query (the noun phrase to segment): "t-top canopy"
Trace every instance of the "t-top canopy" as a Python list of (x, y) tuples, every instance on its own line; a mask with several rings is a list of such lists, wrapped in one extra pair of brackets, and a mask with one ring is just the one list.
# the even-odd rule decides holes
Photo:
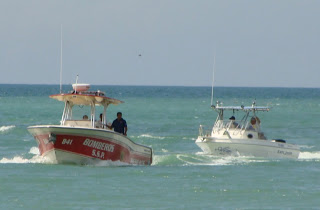
[(233, 110), (240, 111), (238, 110), (247, 111), (268, 111), (271, 109), (267, 107), (258, 106), (260, 107), (256, 106), (211, 106), (213, 109), (218, 110)]
[(50, 95), (50, 97), (59, 101), (69, 101), (76, 105), (84, 105), (89, 106), (93, 104), (95, 105), (102, 106), (106, 106), (110, 104), (117, 105), (125, 102), (116, 99), (110, 98), (105, 96), (103, 92), (97, 91), (99, 92), (86, 92), (61, 94)]

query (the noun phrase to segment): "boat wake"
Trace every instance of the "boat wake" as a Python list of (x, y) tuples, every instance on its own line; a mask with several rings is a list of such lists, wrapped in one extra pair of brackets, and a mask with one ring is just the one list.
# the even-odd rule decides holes
[(102, 160), (91, 164), (87, 164), (91, 166), (104, 167), (112, 167), (127, 166), (132, 166), (132, 165), (118, 161), (104, 160)]
[(298, 160), (307, 161), (320, 161), (320, 151), (316, 151), (312, 152), (300, 152)]
[[(198, 166), (208, 166), (241, 165), (245, 165), (255, 163), (277, 162), (282, 161), (288, 161), (288, 159), (273, 159), (252, 157), (248, 156), (228, 157), (221, 157), (210, 155), (205, 154), (202, 152), (198, 152), (193, 154), (179, 154), (175, 153), (167, 154), (169, 153), (158, 155), (154, 155), (153, 160), (153, 164), (151, 165), (158, 166), (170, 166), (174, 165), (191, 166), (195, 165)], [(320, 151), (316, 151), (312, 152), (300, 152), (299, 158), (295, 160), (290, 159), (289, 161), (320, 161)]]
[(11, 159), (9, 158), (3, 158), (0, 160), (0, 164), (1, 163), (5, 164), (10, 163), (22, 164), (29, 163), (34, 163), (51, 164), (55, 164), (53, 163), (47, 159), (44, 158), (40, 156), (35, 156), (30, 159), (24, 158), (20, 156), (15, 156), (15, 157)]
[(0, 129), (0, 133), (3, 133), (8, 131), (16, 127), (15, 125), (12, 125), (8, 126), (1, 126)]
[[(166, 154), (154, 155), (153, 160), (152, 166), (216, 166), (241, 165), (243, 165), (254, 163), (259, 163), (275, 161), (279, 161), (280, 160), (268, 159), (260, 159), (252, 157), (241, 156), (237, 157), (219, 157), (211, 155), (207, 155), (202, 152), (199, 152), (191, 154), (173, 153), (169, 153), (166, 151), (161, 151)], [(39, 151), (37, 147), (31, 147), (28, 154), (30, 158), (26, 157), (18, 156), (11, 158), (5, 158), (5, 157), (0, 160), (0, 164), (28, 164), (32, 163), (49, 164), (57, 164), (39, 155)], [(87, 166), (106, 167), (133, 166), (119, 161), (102, 160), (100, 161), (95, 161)], [(301, 152), (299, 157), (297, 161), (320, 161), (320, 151), (316, 151), (312, 152)]]
[(153, 162), (152, 166), (153, 165), (158, 166), (172, 165), (193, 166), (193, 165), (198, 166), (214, 166), (235, 165), (243, 165), (252, 163), (263, 162), (268, 162), (271, 160), (263, 159), (259, 159), (251, 157), (243, 157), (245, 156), (237, 157), (219, 157), (210, 155), (206, 155), (201, 152), (198, 153), (192, 154), (180, 154), (158, 155), (154, 155)]
[(39, 155), (39, 151), (37, 147), (32, 147), (30, 150), (28, 155), (34, 155), (30, 158), (28, 158), (20, 156), (16, 156), (12, 158), (5, 158), (5, 157), (0, 160), (0, 163), (6, 164), (9, 163), (17, 164), (34, 163), (50, 164), (54, 164), (53, 162), (48, 159), (43, 157)]

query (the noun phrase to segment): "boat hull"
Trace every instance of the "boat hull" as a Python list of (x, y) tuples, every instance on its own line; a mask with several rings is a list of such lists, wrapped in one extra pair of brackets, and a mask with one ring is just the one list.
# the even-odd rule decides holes
[(34, 126), (28, 127), (28, 131), (34, 136), (38, 144), (40, 155), (47, 158), (54, 163), (71, 164), (94, 164), (95, 162), (106, 161), (119, 161), (123, 163), (137, 165), (151, 165), (152, 161), (152, 148), (135, 143), (125, 136), (110, 130), (78, 127), (58, 126), (46, 125), (48, 126)]
[(202, 149), (204, 153), (217, 156), (248, 156), (269, 158), (280, 159), (297, 159), (299, 156), (300, 150), (297, 145), (289, 144), (281, 142), (274, 142), (269, 140), (251, 139), (218, 139), (211, 137), (205, 137), (199, 136), (197, 140), (196, 139), (196, 144)]

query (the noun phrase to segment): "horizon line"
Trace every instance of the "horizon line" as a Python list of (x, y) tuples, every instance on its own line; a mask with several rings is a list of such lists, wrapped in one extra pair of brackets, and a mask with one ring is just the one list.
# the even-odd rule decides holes
[[(116, 84), (91, 84), (89, 85), (96, 86), (134, 86), (153, 87), (210, 87), (211, 89), (211, 86), (201, 85), (138, 85), (132, 84), (128, 85), (120, 84), (114, 85)], [(315, 89), (319, 89), (320, 87), (308, 87), (290, 86), (216, 86), (214, 87), (223, 88), (298, 88)], [(0, 83), (0, 85), (55, 85), (59, 86), (60, 84), (43, 84), (39, 83), (35, 84), (21, 83)], [(72, 83), (68, 83), (70, 84), (62, 84), (64, 86), (72, 85)]]

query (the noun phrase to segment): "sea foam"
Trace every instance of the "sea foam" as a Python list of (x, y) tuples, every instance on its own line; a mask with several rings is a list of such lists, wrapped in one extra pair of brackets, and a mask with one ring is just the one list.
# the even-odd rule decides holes
[(92, 164), (86, 164), (89, 165), (93, 165), (98, 167), (102, 167), (117, 166), (131, 166), (127, 163), (126, 163), (119, 161), (103, 160), (101, 160)]
[(21, 164), (30, 163), (41, 163), (50, 164), (54, 164), (54, 163), (46, 158), (41, 156), (35, 155), (30, 159), (24, 158), (20, 156), (16, 156), (13, 158), (12, 159), (8, 158), (2, 158), (0, 161), (0, 163), (4, 164), (11, 163)]
[(152, 165), (178, 165), (189, 166), (194, 165), (201, 166), (199, 165), (206, 166), (213, 166), (234, 165), (244, 165), (252, 163), (261, 162), (270, 162), (270, 160), (264, 159), (255, 159), (251, 157), (219, 157), (210, 155), (206, 155), (202, 152), (198, 152), (194, 154), (173, 154), (158, 155), (154, 155)]
[(38, 147), (32, 147), (29, 152), (30, 154), (39, 155), (40, 155), (40, 151), (39, 151)]
[(143, 134), (137, 137), (140, 138), (147, 138), (160, 139), (165, 139), (165, 137), (155, 136), (154, 136), (147, 134)]
[(300, 152), (299, 156), (299, 160), (320, 160), (320, 151), (316, 151), (312, 152)]
[(10, 130), (16, 127), (15, 125), (12, 125), (8, 126), (1, 126), (0, 128), (0, 132), (5, 132)]

